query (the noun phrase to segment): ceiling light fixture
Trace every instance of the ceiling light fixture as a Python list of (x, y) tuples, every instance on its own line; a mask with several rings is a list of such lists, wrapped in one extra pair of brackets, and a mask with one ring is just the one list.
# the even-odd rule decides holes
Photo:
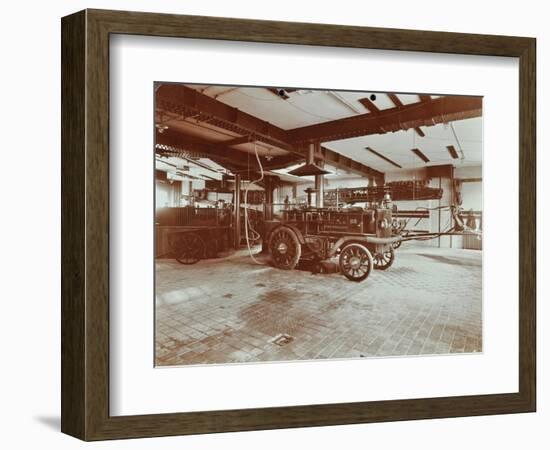
[(378, 152), (369, 147), (366, 147), (366, 151), (367, 150), (381, 159), (398, 168), (402, 168), (402, 166)]
[(426, 163), (428, 163), (430, 160), (421, 150), (417, 148), (414, 148), (410, 150), (422, 160)]
[(459, 159), (459, 156), (456, 150), (453, 145), (450, 145), (446, 147), (450, 155), (453, 159)]

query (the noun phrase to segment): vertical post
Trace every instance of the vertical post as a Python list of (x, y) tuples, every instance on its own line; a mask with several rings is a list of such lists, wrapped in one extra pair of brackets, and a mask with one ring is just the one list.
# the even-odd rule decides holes
[(305, 192), (307, 195), (307, 208), (312, 208), (313, 206), (313, 194), (315, 193), (315, 189), (308, 187), (305, 191)]
[(323, 208), (324, 204), (324, 175), (315, 175), (315, 180), (316, 202), (316, 207), (319, 208)]
[(267, 177), (264, 184), (265, 188), (265, 199), (264, 212), (265, 220), (272, 220), (273, 214), (273, 184), (271, 178)]
[[(324, 208), (324, 175), (320, 174), (321, 175), (315, 175), (315, 179), (316, 201), (316, 208)], [(315, 154), (320, 155), (321, 153), (321, 142), (316, 142), (313, 146), (314, 150), (313, 155), (313, 163)], [(324, 167), (324, 161), (318, 164), (320, 167)]]
[(234, 248), (237, 249), (239, 248), (241, 239), (241, 231), (240, 227), (241, 223), (240, 217), (241, 193), (241, 174), (235, 174), (234, 193), (234, 219), (233, 223), (234, 229)]

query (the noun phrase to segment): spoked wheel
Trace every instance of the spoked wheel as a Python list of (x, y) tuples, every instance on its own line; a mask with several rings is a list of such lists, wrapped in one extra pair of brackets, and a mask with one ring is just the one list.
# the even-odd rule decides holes
[(340, 253), (339, 264), (341, 272), (351, 281), (359, 282), (365, 280), (369, 275), (373, 266), (373, 259), (371, 253), (365, 246), (358, 243), (350, 243), (343, 248)]
[(195, 233), (185, 233), (179, 238), (176, 253), (176, 260), (182, 264), (189, 265), (197, 263), (205, 255), (205, 244), (201, 237)]
[(280, 269), (287, 270), (291, 270), (295, 268), (299, 261), (301, 256), (301, 245), (295, 232), (290, 228), (282, 226), (275, 229), (271, 234), (268, 245), (272, 260), (275, 266)]
[(394, 249), (390, 246), (387, 250), (381, 253), (377, 253), (373, 255), (374, 268), (378, 270), (385, 270), (389, 268), (393, 263), (395, 258), (395, 254)]

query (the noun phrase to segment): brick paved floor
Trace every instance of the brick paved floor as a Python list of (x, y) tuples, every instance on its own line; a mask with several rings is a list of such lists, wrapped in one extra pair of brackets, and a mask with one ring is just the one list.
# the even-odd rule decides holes
[[(303, 270), (285, 271), (253, 263), (248, 256), (237, 255), (231, 258), (201, 261), (194, 266), (184, 266), (173, 260), (158, 260), (156, 264), (156, 363), (161, 366), (176, 365), (332, 358), (356, 358), (360, 357), (478, 352), (482, 351), (481, 332), (482, 297), (481, 252), (476, 251), (403, 246), (398, 252), (394, 265), (387, 271), (375, 271), (362, 283), (351, 282), (340, 274), (314, 274)], [(282, 335), (289, 335), (288, 342), (280, 346), (273, 341)]]

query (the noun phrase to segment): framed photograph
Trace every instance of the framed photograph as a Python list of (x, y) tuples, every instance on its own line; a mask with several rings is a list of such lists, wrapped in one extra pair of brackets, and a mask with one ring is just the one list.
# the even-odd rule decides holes
[(535, 39), (528, 38), (98, 10), (87, 10), (62, 18), (62, 431), (84, 441), (527, 412), (536, 411), (536, 245)]

